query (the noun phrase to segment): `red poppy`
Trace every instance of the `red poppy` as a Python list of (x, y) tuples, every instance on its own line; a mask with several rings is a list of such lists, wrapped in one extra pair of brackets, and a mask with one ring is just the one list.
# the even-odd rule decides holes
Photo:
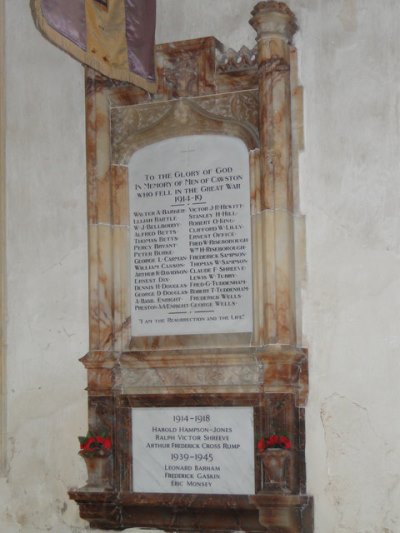
[(274, 434), (275, 435), (273, 435), (267, 439), (266, 444), (267, 447), (279, 447), (280, 443), (280, 438), (279, 436)]
[(290, 449), (292, 445), (291, 446), (291, 441), (285, 436), (281, 436), (280, 439), (281, 446), (286, 449)]
[(260, 453), (264, 452), (265, 448), (265, 440), (266, 439), (262, 438), (258, 441), (257, 446), (257, 448)]
[(110, 438), (105, 438), (104, 440), (103, 447), (106, 449), (111, 449), (112, 445), (112, 442)]
[(90, 437), (83, 443), (85, 444), (81, 445), (81, 448), (87, 451), (92, 449), (96, 447), (96, 438), (94, 437)]

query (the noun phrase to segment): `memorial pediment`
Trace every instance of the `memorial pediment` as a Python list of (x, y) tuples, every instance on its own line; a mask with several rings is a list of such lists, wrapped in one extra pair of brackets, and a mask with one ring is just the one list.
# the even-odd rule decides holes
[[(206, 110), (211, 99), (206, 97), (203, 103), (201, 97), (193, 100), (181, 99), (170, 102), (158, 102), (136, 106), (127, 106), (112, 108), (111, 115), (112, 159), (114, 164), (126, 164), (136, 150), (168, 138), (200, 134), (205, 135), (223, 135), (240, 138), (250, 151), (259, 147), (258, 131), (252, 124), (244, 120), (240, 120), (240, 112), (237, 113), (238, 118), (226, 117), (224, 108), (218, 109), (218, 99), (217, 95), (214, 99), (213, 111)], [(222, 98), (223, 103), (226, 98)]]

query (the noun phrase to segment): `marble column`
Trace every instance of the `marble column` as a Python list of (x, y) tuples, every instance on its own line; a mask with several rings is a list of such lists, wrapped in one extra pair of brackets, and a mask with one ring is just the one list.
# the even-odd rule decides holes
[(259, 215), (263, 236), (263, 255), (266, 260), (266, 269), (264, 287), (264, 315), (265, 319), (263, 344), (296, 345), (296, 333), (294, 244), (292, 157), (292, 127), (290, 66), (291, 40), (297, 28), (294, 15), (285, 4), (273, 1), (258, 3), (252, 12), (250, 23), (257, 32), (258, 56), (258, 73), (260, 100), (260, 168), (261, 172), (260, 211)]

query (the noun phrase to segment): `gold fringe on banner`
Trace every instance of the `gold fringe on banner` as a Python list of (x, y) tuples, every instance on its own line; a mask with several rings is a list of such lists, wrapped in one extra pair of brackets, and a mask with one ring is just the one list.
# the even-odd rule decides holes
[[(96, 8), (93, 3), (86, 2), (87, 32), (87, 50), (85, 51), (51, 27), (47, 22), (42, 12), (41, 5), (41, 0), (30, 0), (32, 13), (36, 26), (45, 38), (83, 64), (88, 66), (113, 79), (129, 82), (151, 93), (156, 93), (156, 83), (148, 80), (137, 74), (130, 71), (128, 65), (128, 59), (127, 46), (125, 38), (125, 31), (101, 31), (105, 24), (110, 28), (119, 28), (125, 24), (125, 11), (118, 13), (114, 11), (111, 20), (104, 21), (106, 16), (101, 8)], [(99, 59), (96, 55), (101, 55), (103, 59)]]

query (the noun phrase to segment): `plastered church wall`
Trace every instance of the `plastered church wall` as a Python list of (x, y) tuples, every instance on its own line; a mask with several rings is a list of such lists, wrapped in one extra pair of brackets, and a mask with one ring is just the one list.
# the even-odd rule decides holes
[(7, 210), (7, 281), (8, 303), (7, 332), (7, 463), (5, 475), (0, 477), (0, 529), (6, 533), (50, 531), (64, 533), (83, 523), (76, 517), (76, 509), (67, 501), (66, 492), (70, 484), (79, 484), (84, 477), (84, 468), (77, 459), (77, 435), (86, 429), (85, 376), (77, 361), (87, 348), (87, 276), (83, 77), (82, 67), (45, 41), (33, 25), (28, 2), (21, 0), (6, 1), (6, 54), (7, 144), (6, 148)]
[[(400, 313), (400, 202), (399, 169), (400, 5), (394, 0), (378, 3), (371, 0), (291, 0), (287, 4), (297, 14), (300, 30), (295, 39), (300, 56), (300, 79), (305, 88), (305, 151), (300, 158), (300, 210), (306, 217), (306, 276), (302, 285), (304, 345), (310, 349), (310, 392), (307, 410), (307, 456), (308, 492), (315, 497), (315, 533), (397, 533), (400, 529), (400, 450), (399, 393), (398, 378), (400, 343), (398, 320)], [(78, 359), (87, 351), (87, 274), (83, 71), (81, 66), (44, 40), (34, 27), (26, 0), (6, 0), (7, 142), (7, 283), (8, 297), (7, 348), (7, 470), (0, 480), (0, 524), (5, 533), (52, 531), (59, 533), (78, 533), (87, 527), (79, 518), (77, 505), (67, 499), (67, 489), (85, 483), (85, 469), (77, 454), (77, 435), (86, 431), (86, 376)], [(255, 2), (246, 0), (159, 0), (157, 42), (213, 35), (229, 47), (253, 46), (255, 33), (246, 23)]]

